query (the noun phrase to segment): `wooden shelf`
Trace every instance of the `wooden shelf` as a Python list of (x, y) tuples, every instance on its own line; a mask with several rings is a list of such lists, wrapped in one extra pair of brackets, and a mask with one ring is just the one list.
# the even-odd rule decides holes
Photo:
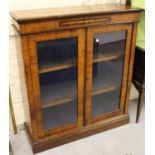
[[(98, 53), (94, 53), (94, 56), (93, 63), (107, 61), (109, 61), (121, 58), (123, 57), (123, 52), (125, 44), (124, 45), (125, 41), (123, 40), (119, 41), (110, 43), (105, 43), (107, 44), (100, 45), (100, 49), (99, 49)], [(76, 62), (75, 58), (73, 58), (66, 60), (62, 60), (61, 63), (58, 59), (53, 62), (41, 63), (40, 66), (39, 72), (40, 74), (54, 71), (58, 71), (59, 70), (71, 68), (77, 66), (77, 60)]]
[(101, 116), (104, 114), (115, 111), (119, 110), (120, 100), (120, 93), (119, 89), (115, 89), (115, 90), (107, 92), (108, 93), (104, 93), (97, 95), (93, 96), (91, 102), (92, 107), (91, 108), (91, 115), (92, 117)]
[[(77, 66), (77, 63), (75, 61), (72, 63), (67, 63), (54, 66), (46, 67), (42, 67), (40, 70), (39, 68), (39, 72), (40, 74), (49, 72), (56, 71), (64, 69), (67, 69)], [(95, 56), (94, 60), (93, 58), (93, 63), (107, 61), (109, 61), (121, 58), (123, 57), (123, 54), (119, 52), (115, 52), (114, 54), (109, 54), (101, 55), (101, 54), (97, 56)]]
[(125, 42), (125, 40), (121, 40), (119, 41), (112, 42), (108, 43), (105, 43), (101, 45), (99, 45), (99, 48), (97, 52), (95, 50), (94, 53), (93, 63), (105, 61), (109, 61), (117, 59), (122, 58), (124, 54)]
[[(67, 63), (65, 64), (59, 65), (57, 66), (45, 67), (39, 70), (39, 72), (40, 74), (54, 71), (58, 71), (59, 70), (71, 68), (77, 66), (77, 63)], [(105, 61), (109, 61), (121, 58), (123, 57), (123, 54), (121, 53), (114, 53), (116, 54), (112, 54), (100, 55), (99, 56), (94, 58), (93, 63)]]
[(93, 62), (94, 63), (98, 62), (109, 61), (121, 58), (123, 57), (123, 54), (119, 52), (114, 53), (116, 54), (110, 54), (100, 55), (102, 54), (99, 55), (94, 57)]
[(66, 96), (56, 99), (51, 100), (43, 102), (42, 107), (43, 108), (47, 108), (55, 105), (59, 105), (65, 103), (71, 102), (75, 100), (76, 100), (76, 96)]
[(49, 130), (49, 129), (58, 127), (63, 126), (66, 124), (69, 124), (76, 123), (77, 119), (78, 106), (76, 105), (78, 105), (76, 99), (75, 101), (69, 102), (65, 103), (67, 104), (62, 104), (58, 106), (51, 107), (42, 109), (43, 120), (43, 124), (44, 130)]
[[(42, 107), (43, 108), (47, 108), (52, 106), (61, 104), (73, 101), (73, 100), (77, 100), (77, 82), (76, 80), (73, 80), (69, 81), (58, 83), (55, 83), (51, 85), (50, 82), (45, 85), (41, 85)], [(120, 88), (121, 84), (121, 80), (119, 79), (121, 75), (121, 71), (119, 71), (118, 73), (117, 68), (119, 68), (123, 65), (122, 64), (121, 62), (116, 64), (112, 62), (109, 62), (112, 64), (101, 64), (102, 63), (98, 64), (101, 65), (98, 69), (98, 73), (100, 74), (92, 73), (96, 75), (95, 76), (93, 79), (92, 96), (97, 95), (103, 93), (109, 92), (114, 90)], [(103, 72), (102, 68), (102, 65), (104, 65), (105, 70)]]
[[(43, 101), (42, 106), (43, 110), (45, 108), (47, 108), (57, 105), (63, 104), (77, 100), (76, 95), (71, 95), (73, 96), (65, 96), (58, 98), (45, 101)], [(114, 85), (112, 86), (110, 86), (97, 88), (92, 92), (92, 96), (98, 95), (99, 94), (106, 93), (112, 91), (113, 91), (119, 88), (118, 86)]]
[(65, 63), (67, 64), (63, 64), (55, 66), (48, 67), (44, 67), (40, 69), (39, 70), (40, 75), (41, 73), (45, 73), (53, 71), (58, 71), (59, 70), (71, 68), (76, 66), (78, 64), (76, 63)]
[[(115, 75), (119, 74), (120, 76), (121, 72), (117, 72), (117, 68), (120, 68), (122, 64), (118, 62), (117, 61), (117, 66), (115, 63), (111, 62), (107, 64), (104, 63), (104, 61), (108, 61), (121, 58), (123, 57), (123, 47), (121, 50), (122, 45), (125, 41), (120, 41), (118, 42), (105, 44), (100, 46), (98, 53), (95, 53), (94, 56), (93, 63), (99, 62), (103, 62), (97, 65), (101, 66), (97, 69), (98, 73), (97, 76), (95, 72), (93, 73), (95, 77), (93, 77), (93, 81), (92, 96), (98, 95), (104, 93), (113, 91), (119, 88), (120, 88), (120, 84), (117, 82), (120, 80), (115, 77)], [(77, 100), (77, 85), (76, 80), (73, 80), (69, 81), (57, 83), (52, 84), (54, 85), (49, 84), (43, 85), (41, 86), (42, 98), (42, 108), (48, 108), (53, 106), (71, 102)], [(43, 64), (40, 66), (42, 67), (39, 72), (40, 73), (45, 73), (53, 71), (56, 71), (64, 69), (68, 69), (76, 66), (77, 62), (76, 63), (73, 57), (72, 60), (68, 60), (68, 64), (66, 60), (60, 61), (62, 62), (56, 61), (51, 63)], [(103, 66), (106, 69), (102, 70)], [(112, 75), (107, 73), (112, 72)], [(109, 51), (106, 49), (110, 49)]]
[(105, 93), (115, 90), (119, 88), (117, 85), (111, 85), (113, 86), (102, 87), (95, 89), (92, 93), (93, 96), (103, 93)]

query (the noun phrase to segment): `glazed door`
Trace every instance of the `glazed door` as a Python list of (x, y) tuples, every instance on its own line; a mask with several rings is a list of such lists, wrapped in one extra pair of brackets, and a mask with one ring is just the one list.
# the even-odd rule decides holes
[(88, 28), (87, 35), (87, 54), (86, 77), (86, 96), (85, 100), (86, 106), (85, 110), (86, 118), (86, 124), (94, 123), (94, 122), (109, 118), (124, 113), (125, 99), (126, 92), (127, 88), (127, 81), (129, 62), (130, 51), (131, 33), (131, 25), (113, 25), (109, 26), (96, 27)]
[(29, 36), (29, 50), (31, 61), (31, 72), (32, 76), (34, 101), (36, 105), (36, 110), (38, 129), (38, 133), (39, 137), (43, 137), (50, 134), (58, 134), (60, 131), (62, 135), (62, 133), (83, 126), (83, 111), (84, 89), (84, 63), (85, 43), (84, 32), (83, 28), (78, 30), (62, 31), (43, 34), (37, 34)]

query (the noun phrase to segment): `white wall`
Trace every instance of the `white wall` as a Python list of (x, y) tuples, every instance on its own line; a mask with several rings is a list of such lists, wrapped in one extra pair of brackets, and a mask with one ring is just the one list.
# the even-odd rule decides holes
[[(61, 7), (77, 5), (89, 5), (93, 4), (110, 3), (125, 3), (125, 0), (10, 0), (10, 4), (9, 5), (10, 11), (15, 10), (22, 10), (31, 9), (44, 8), (57, 7)], [(11, 26), (10, 27), (10, 35), (14, 35), (14, 33)]]
[[(13, 106), (14, 108), (17, 125), (21, 124), (23, 123), (25, 119), (23, 107), (24, 103), (27, 102), (26, 86), (25, 81), (24, 73), (23, 68), (23, 60), (21, 54), (18, 50), (20, 45), (18, 45), (16, 44), (16, 40), (19, 39), (15, 31), (12, 27), (10, 21), (10, 76), (10, 87), (12, 95)], [(121, 2), (123, 3), (126, 1), (124, 0), (75, 0), (77, 1), (69, 0), (10, 0), (10, 11), (15, 10), (31, 9), (42, 8), (59, 7), (77, 5), (88, 5), (92, 4), (109, 3), (117, 3)]]
[(10, 0), (10, 10), (14, 10), (29, 9), (39, 8), (56, 7), (71, 6), (76, 5), (87, 5), (92, 4), (109, 3), (123, 2), (122, 3), (126, 0)]

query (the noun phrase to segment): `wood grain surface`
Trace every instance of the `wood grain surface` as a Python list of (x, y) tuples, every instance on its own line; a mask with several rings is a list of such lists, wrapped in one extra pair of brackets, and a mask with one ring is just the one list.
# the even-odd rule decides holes
[(69, 17), (73, 16), (84, 15), (96, 14), (107, 13), (126, 12), (140, 11), (139, 10), (139, 8), (133, 7), (128, 5), (118, 4), (102, 4), (98, 5), (94, 5), (72, 6), (68, 7), (52, 8), (36, 9), (30, 10), (26, 10), (12, 11), (11, 14), (15, 20), (19, 21), (18, 22), (30, 20), (46, 19), (51, 18), (65, 17), (69, 16)]

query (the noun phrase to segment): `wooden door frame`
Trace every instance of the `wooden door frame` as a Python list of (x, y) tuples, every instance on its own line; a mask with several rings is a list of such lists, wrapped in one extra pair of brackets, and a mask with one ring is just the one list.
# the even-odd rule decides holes
[[(116, 25), (109, 25), (108, 27), (106, 26), (101, 26), (91, 27), (87, 29), (87, 39), (86, 64), (86, 87), (85, 106), (85, 124), (88, 125), (97, 121), (98, 121), (122, 114), (124, 113), (125, 104), (126, 98), (127, 89), (128, 79), (128, 74), (130, 59), (130, 51), (132, 32), (132, 24), (120, 24)], [(116, 32), (118, 31), (127, 31), (126, 38), (126, 43), (124, 60), (123, 69), (123, 76), (121, 89), (120, 106), (120, 110), (117, 110), (98, 117), (91, 118), (91, 105), (92, 87), (92, 70), (93, 52), (93, 37), (95, 33), (100, 33), (100, 32), (104, 33), (109, 32)]]
[[(32, 82), (33, 96), (36, 114), (37, 116), (35, 122), (36, 120), (37, 128), (37, 132), (38, 138), (42, 138), (51, 135), (57, 135), (60, 133), (66, 132), (72, 129), (79, 128), (83, 126), (83, 115), (84, 87), (84, 77), (85, 49), (85, 30), (83, 29), (76, 29), (72, 30), (68, 30), (60, 31), (45, 33), (32, 34), (28, 36), (28, 47), (30, 62), (30, 69)], [(65, 38), (69, 38), (71, 37), (78, 37), (78, 85), (78, 113), (77, 117), (78, 119), (76, 124), (70, 124), (62, 127), (56, 128), (46, 131), (43, 130), (42, 119), (41, 104), (40, 93), (39, 74), (38, 66), (37, 51), (36, 43), (40, 41), (45, 41), (59, 39)]]

